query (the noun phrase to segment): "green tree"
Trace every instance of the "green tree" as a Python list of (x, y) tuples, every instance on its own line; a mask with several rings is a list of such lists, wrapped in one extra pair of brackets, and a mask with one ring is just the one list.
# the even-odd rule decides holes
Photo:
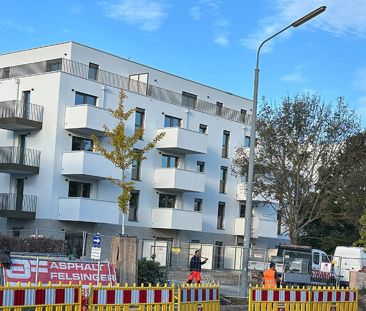
[[(299, 239), (309, 225), (320, 218), (322, 214), (322, 209), (330, 198), (330, 194), (338, 191), (336, 180), (342, 178), (342, 172), (337, 169), (337, 161), (345, 151), (345, 142), (360, 132), (359, 118), (353, 112), (349, 110), (343, 98), (339, 98), (334, 106), (325, 103), (316, 95), (299, 95), (292, 97), (285, 97), (280, 105), (271, 105), (264, 100), (258, 117), (257, 134), (259, 141), (256, 148), (254, 185), (254, 192), (259, 193), (270, 202), (276, 201), (275, 207), (278, 211), (281, 222), (287, 229), (292, 243), (299, 243)], [(248, 153), (246, 149), (238, 146), (232, 165), (232, 170), (234, 175), (246, 176), (248, 164)]]
[[(365, 209), (366, 195), (366, 132), (352, 137), (346, 141), (343, 152), (339, 156), (333, 169), (337, 171), (339, 178), (333, 178), (330, 189), (337, 189), (337, 191), (330, 191), (326, 190), (320, 201), (322, 213), (320, 218), (305, 228), (304, 233), (301, 239), (303, 242), (324, 250), (331, 254), (334, 251), (335, 247), (341, 245), (346, 246), (350, 246), (355, 243), (359, 243), (360, 233), (362, 234), (362, 227), (360, 231), (363, 220), (361, 216)], [(363, 245), (366, 245), (364, 241)]]
[[(165, 133), (161, 133), (155, 136), (152, 141), (147, 143), (143, 148), (136, 151), (134, 146), (144, 134), (144, 128), (137, 128), (132, 135), (128, 136), (126, 132), (126, 122), (135, 111), (135, 109), (131, 109), (125, 112), (124, 101), (126, 96), (123, 90), (120, 90), (118, 105), (115, 110), (109, 109), (112, 116), (116, 119), (117, 123), (113, 129), (110, 129), (104, 124), (104, 136), (106, 139), (106, 144), (112, 148), (108, 149), (104, 146), (96, 135), (91, 136), (96, 150), (117, 167), (121, 169), (121, 179), (117, 179), (110, 177), (107, 178), (111, 183), (116, 185), (121, 188), (121, 193), (118, 197), (118, 206), (122, 214), (127, 213), (130, 200), (131, 193), (134, 189), (134, 182), (126, 179), (126, 170), (129, 169), (134, 161), (142, 161), (146, 159), (145, 154), (151, 150), (156, 144), (160, 140), (164, 137)], [(124, 234), (124, 224), (122, 221), (122, 234)]]

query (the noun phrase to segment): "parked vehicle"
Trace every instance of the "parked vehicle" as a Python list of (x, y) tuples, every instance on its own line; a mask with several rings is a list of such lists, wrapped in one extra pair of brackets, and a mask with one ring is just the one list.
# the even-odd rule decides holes
[(276, 254), (269, 257), (269, 262), (271, 261), (276, 264), (276, 269), (282, 280), (282, 285), (334, 285), (336, 282), (332, 269), (330, 259), (324, 251), (312, 248), (308, 246), (290, 245), (279, 245)]
[(335, 274), (339, 277), (341, 285), (349, 285), (350, 271), (364, 271), (366, 268), (366, 252), (364, 248), (360, 247), (353, 247), (337, 246), (333, 258), (333, 262), (334, 266)]

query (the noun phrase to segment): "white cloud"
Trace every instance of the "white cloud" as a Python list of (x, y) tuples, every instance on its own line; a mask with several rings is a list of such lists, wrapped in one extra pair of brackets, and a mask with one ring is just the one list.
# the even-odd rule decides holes
[(70, 9), (70, 12), (73, 14), (78, 14), (82, 11), (83, 7), (82, 5), (74, 5), (76, 6), (72, 6)]
[[(310, 22), (301, 27), (311, 27), (332, 33), (337, 36), (353, 36), (366, 38), (366, 0), (354, 0), (350, 1), (340, 0), (308, 0), (304, 1), (292, 0), (273, 0), (275, 7), (274, 12), (269, 16), (259, 22), (259, 31), (251, 34), (247, 37), (240, 41), (243, 45), (251, 49), (257, 49), (258, 45), (265, 39), (277, 31), (290, 24), (302, 16), (323, 5), (327, 6), (326, 11), (320, 15), (316, 17)], [(287, 37), (291, 32), (286, 32)]]
[(215, 43), (220, 45), (223, 46), (227, 46), (229, 44), (229, 40), (226, 35), (227, 34), (223, 34), (221, 35), (217, 35), (214, 40)]
[(307, 80), (304, 76), (302, 70), (304, 66), (302, 65), (298, 65), (294, 68), (293, 72), (287, 74), (281, 77), (282, 82), (283, 81), (290, 82), (296, 82), (300, 83), (308, 81)]
[(114, 3), (108, 2), (103, 2), (102, 4), (105, 8), (107, 16), (111, 18), (125, 22), (129, 24), (138, 26), (142, 30), (149, 31), (153, 31), (159, 29), (164, 19), (167, 15), (165, 11), (166, 7), (161, 1), (151, 0), (120, 0)]
[(11, 19), (1, 19), (0, 22), (0, 30), (4, 29), (13, 30), (21, 32), (32, 33), (35, 31), (33, 27), (21, 24), (16, 21), (17, 20)]
[(201, 10), (199, 6), (195, 6), (190, 9), (190, 14), (192, 18), (192, 19), (196, 21), (201, 19), (202, 15), (202, 14)]

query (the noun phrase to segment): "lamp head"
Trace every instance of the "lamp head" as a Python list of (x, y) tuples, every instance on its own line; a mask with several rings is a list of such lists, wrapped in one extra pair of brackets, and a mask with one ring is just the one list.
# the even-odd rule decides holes
[(326, 6), (321, 6), (308, 14), (302, 17), (291, 24), (291, 26), (295, 27), (299, 27), (300, 26), (311, 19), (322, 13), (326, 10)]

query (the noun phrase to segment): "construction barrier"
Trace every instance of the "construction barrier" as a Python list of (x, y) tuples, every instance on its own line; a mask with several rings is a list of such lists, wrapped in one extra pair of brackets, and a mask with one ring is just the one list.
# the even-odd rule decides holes
[(324, 288), (320, 287), (306, 288), (280, 288), (274, 289), (256, 287), (258, 288), (251, 288), (249, 298), (249, 311), (358, 311), (358, 303), (357, 290), (355, 289)]
[(201, 284), (197, 285), (186, 285), (178, 288), (178, 311), (216, 311), (220, 310), (220, 302), (219, 285), (214, 284), (214, 285)]
[(44, 285), (38, 284), (40, 285), (33, 286), (30, 284), (24, 286), (19, 283), (18, 286), (10, 286), (6, 285), (0, 288), (0, 310), (5, 311), (18, 311), (27, 308), (33, 308), (37, 311), (45, 310), (50, 311), (54, 310), (75, 311), (81, 311), (81, 298), (82, 290), (81, 285)]
[(126, 283), (125, 287), (120, 287), (118, 283), (116, 287), (104, 286), (100, 286), (91, 288), (89, 299), (88, 311), (102, 311), (106, 310), (111, 311), (117, 311), (121, 310), (126, 311), (131, 307), (137, 307), (139, 311), (149, 310), (159, 311), (157, 310), (168, 311), (174, 311), (174, 286), (169, 286), (165, 285), (164, 287), (157, 286), (151, 287), (153, 286), (145, 287), (144, 286), (138, 287), (134, 286), (130, 287)]

